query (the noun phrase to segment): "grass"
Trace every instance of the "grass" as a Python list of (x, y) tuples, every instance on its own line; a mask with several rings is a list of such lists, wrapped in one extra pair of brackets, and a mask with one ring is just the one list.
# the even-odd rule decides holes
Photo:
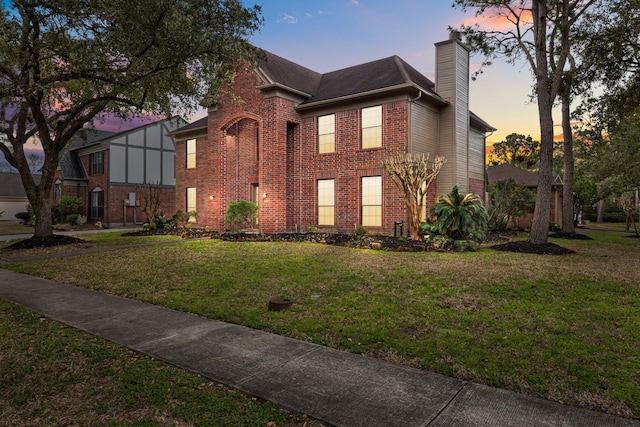
[(34, 229), (32, 226), (26, 226), (21, 224), (17, 221), (0, 219), (0, 235), (9, 235), (28, 234), (32, 234)]
[[(514, 254), (485, 249), (474, 253), (392, 253), (304, 243), (193, 241), (169, 245), (128, 248), (92, 256), (8, 264), (5, 268), (71, 283), (326, 345), (448, 375), (631, 418), (640, 418), (640, 273), (636, 265), (640, 252), (640, 240), (594, 232), (592, 241), (549, 240), (577, 252), (566, 256)], [(267, 312), (267, 301), (274, 296), (288, 297), (295, 302), (290, 309), (280, 312)]]
[(0, 340), (3, 344), (0, 353), (0, 425), (25, 426), (109, 425), (148, 426), (170, 425), (176, 426), (211, 425), (220, 426), (296, 426), (311, 422), (307, 417), (280, 409), (277, 405), (261, 401), (224, 386), (165, 364), (127, 349), (54, 322), (0, 299)]

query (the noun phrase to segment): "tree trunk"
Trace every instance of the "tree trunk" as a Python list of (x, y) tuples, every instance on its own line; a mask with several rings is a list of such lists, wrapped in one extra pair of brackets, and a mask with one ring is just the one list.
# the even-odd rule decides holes
[(529, 239), (530, 243), (537, 244), (544, 244), (548, 242), (549, 221), (551, 196), (553, 149), (553, 122), (551, 110), (551, 103), (543, 103), (539, 97), (538, 101), (540, 117), (541, 138), (540, 147), (540, 165), (533, 221)]
[[(45, 148), (45, 159), (43, 167), (41, 169), (42, 173), (40, 181), (36, 186), (27, 165), (25, 171), (21, 171), (21, 174), (26, 193), (35, 215), (35, 220), (34, 237), (48, 237), (53, 235), (53, 227), (51, 211), (51, 192), (59, 159), (59, 154)], [(29, 173), (29, 177), (24, 176)]]
[(563, 198), (562, 203), (562, 227), (561, 231), (564, 233), (575, 233), (573, 188), (574, 170), (573, 139), (570, 118), (570, 98), (569, 94), (566, 90), (562, 97), (562, 125), (563, 131), (564, 171)]

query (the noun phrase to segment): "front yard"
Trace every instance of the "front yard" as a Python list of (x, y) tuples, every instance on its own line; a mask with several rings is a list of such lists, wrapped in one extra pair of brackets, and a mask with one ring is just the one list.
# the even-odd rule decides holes
[[(66, 282), (309, 341), (515, 391), (627, 417), (640, 418), (640, 274), (637, 264), (640, 254), (640, 239), (592, 232), (593, 241), (550, 240), (577, 253), (563, 256), (519, 254), (491, 250), (485, 245), (481, 251), (469, 253), (401, 252), (375, 251), (308, 243), (262, 242), (187, 241), (168, 245), (126, 248), (99, 254), (8, 264), (4, 268)], [(268, 300), (276, 295), (294, 300), (291, 308), (278, 312), (267, 311)]]

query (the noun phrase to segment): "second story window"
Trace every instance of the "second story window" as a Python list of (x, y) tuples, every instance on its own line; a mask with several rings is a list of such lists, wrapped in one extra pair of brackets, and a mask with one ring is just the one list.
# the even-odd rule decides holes
[(330, 115), (318, 116), (318, 153), (330, 153), (335, 152), (335, 114), (328, 114)]
[(196, 167), (196, 141), (195, 139), (191, 139), (186, 141), (186, 165), (187, 169), (191, 169)]
[(382, 106), (381, 105), (361, 109), (361, 148), (363, 149), (381, 147), (382, 145)]
[(93, 153), (90, 155), (90, 171), (91, 175), (104, 173), (104, 162), (103, 153), (102, 151)]

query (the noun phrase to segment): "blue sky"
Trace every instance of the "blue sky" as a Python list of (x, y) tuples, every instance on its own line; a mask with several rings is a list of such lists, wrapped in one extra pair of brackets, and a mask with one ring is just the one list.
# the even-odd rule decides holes
[[(242, 0), (245, 5), (258, 4), (262, 6), (263, 26), (251, 39), (252, 44), (319, 72), (327, 72), (394, 55), (398, 55), (418, 70), (433, 80), (435, 67), (435, 52), (434, 43), (448, 39), (448, 26), (457, 27), (473, 18), (473, 14), (454, 9), (450, 0), (268, 0), (258, 1)], [(473, 111), (499, 130), (487, 140), (491, 142), (499, 142), (508, 134), (515, 132), (539, 138), (537, 107), (529, 99), (532, 81), (529, 65), (523, 63), (514, 66), (502, 61), (495, 61), (471, 84), (470, 103)], [(477, 67), (482, 58), (471, 57), (472, 67)]]

